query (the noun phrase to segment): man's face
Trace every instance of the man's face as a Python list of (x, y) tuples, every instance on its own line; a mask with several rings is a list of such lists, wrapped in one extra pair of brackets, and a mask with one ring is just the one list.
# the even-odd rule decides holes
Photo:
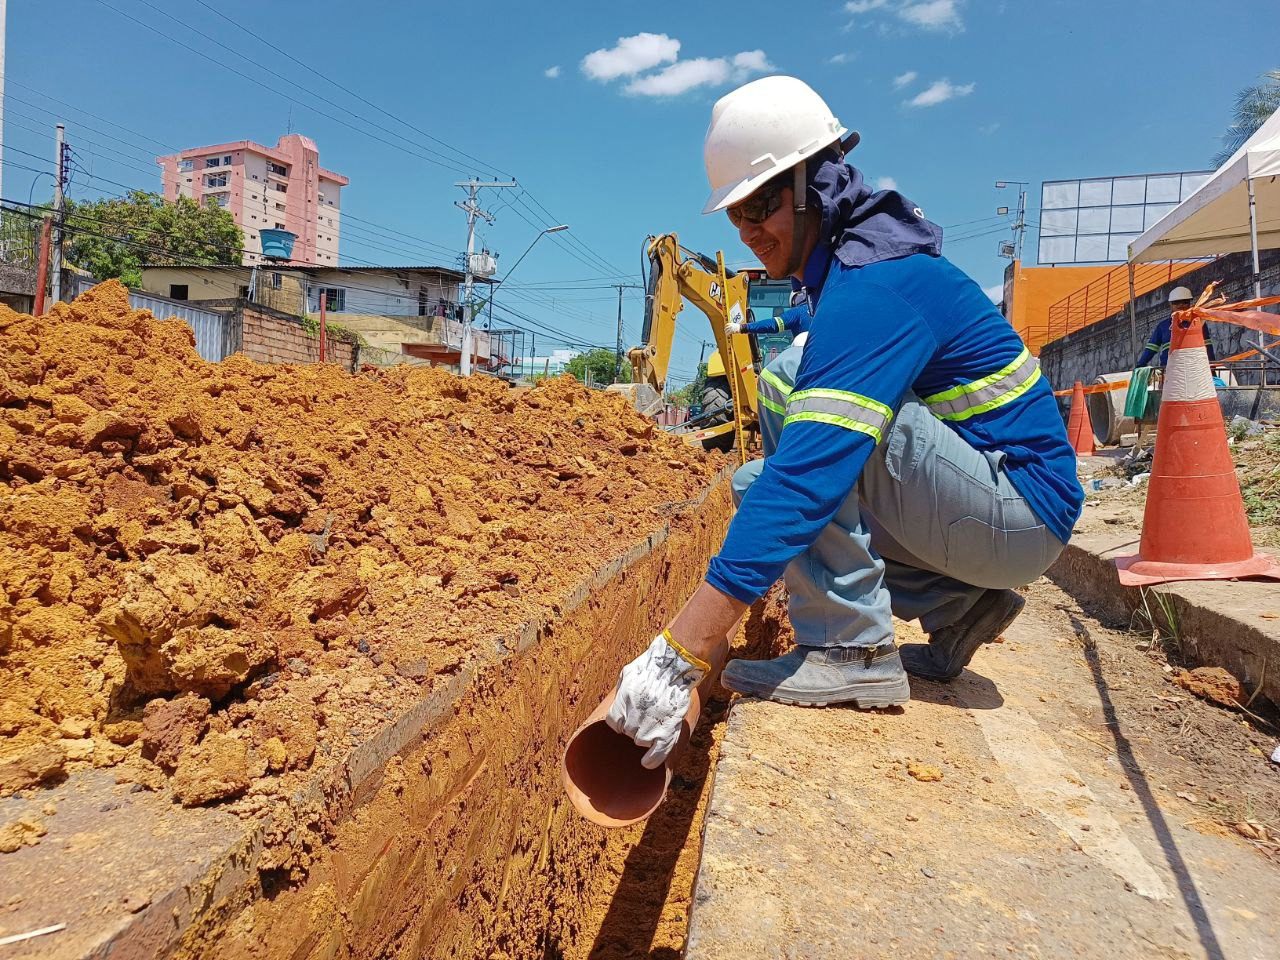
[(792, 249), (794, 226), (792, 203), (792, 187), (768, 183), (745, 200), (727, 210), (730, 219), (738, 229), (741, 241), (751, 249), (772, 279), (782, 279), (788, 276), (788, 267)]
[(1190, 309), (1192, 305), (1192, 301), (1188, 300), (1181, 300), (1179, 301), (1172, 301), (1170, 304), (1171, 312), (1181, 311)]

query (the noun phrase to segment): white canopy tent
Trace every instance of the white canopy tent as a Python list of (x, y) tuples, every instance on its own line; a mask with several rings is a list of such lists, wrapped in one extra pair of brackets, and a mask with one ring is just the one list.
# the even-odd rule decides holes
[(1253, 253), (1254, 296), (1260, 296), (1258, 274), (1258, 250), (1280, 247), (1280, 111), (1276, 111), (1239, 150), (1193, 193), (1129, 245), (1129, 265), (1137, 262), (1192, 258), (1248, 251)]

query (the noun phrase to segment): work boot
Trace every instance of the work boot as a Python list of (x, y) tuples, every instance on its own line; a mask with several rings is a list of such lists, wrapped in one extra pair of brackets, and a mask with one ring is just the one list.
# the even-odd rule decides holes
[(1011, 589), (988, 589), (979, 598), (972, 608), (953, 624), (931, 633), (928, 644), (906, 644), (901, 647), (901, 658), (907, 672), (914, 676), (936, 681), (948, 681), (960, 675), (981, 645), (996, 640), (1018, 615), (1026, 603), (1024, 598)]
[(897, 650), (891, 641), (875, 647), (815, 647), (799, 646), (783, 656), (767, 661), (733, 660), (723, 669), (721, 684), (732, 691), (789, 705), (810, 706), (850, 703), (861, 709), (904, 705), (911, 697), (908, 680)]

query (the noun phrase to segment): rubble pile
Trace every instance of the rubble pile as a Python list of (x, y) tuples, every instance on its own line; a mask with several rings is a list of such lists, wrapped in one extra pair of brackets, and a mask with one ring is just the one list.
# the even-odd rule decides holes
[(238, 355), (215, 365), (199, 359), (188, 327), (130, 309), (124, 287), (110, 281), (38, 319), (0, 308), (0, 669), (0, 797), (60, 779), (79, 765), (116, 768), (118, 780), (166, 790), (187, 806), (234, 799), (237, 812), (254, 813), (322, 757), (338, 754), (473, 657), (492, 653), (497, 638), (552, 607), (566, 591), (661, 521), (661, 505), (694, 498), (721, 464), (665, 435), (615, 395), (587, 390), (567, 377), (518, 391), (499, 381), (413, 367), (350, 374), (334, 366), (263, 366)]

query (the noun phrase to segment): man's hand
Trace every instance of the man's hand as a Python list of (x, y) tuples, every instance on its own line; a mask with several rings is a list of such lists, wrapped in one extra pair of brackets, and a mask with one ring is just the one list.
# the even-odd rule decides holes
[(726, 335), (730, 336), (741, 333), (742, 329), (742, 324), (737, 322), (730, 322), (725, 325), (724, 330)]
[(709, 667), (703, 662), (694, 663), (669, 643), (665, 631), (655, 638), (645, 652), (624, 667), (621, 672), (613, 703), (605, 719), (611, 729), (632, 739), (637, 745), (649, 748), (641, 762), (646, 769), (654, 769), (662, 765), (677, 743), (685, 715), (689, 708), (693, 690), (705, 675)]

